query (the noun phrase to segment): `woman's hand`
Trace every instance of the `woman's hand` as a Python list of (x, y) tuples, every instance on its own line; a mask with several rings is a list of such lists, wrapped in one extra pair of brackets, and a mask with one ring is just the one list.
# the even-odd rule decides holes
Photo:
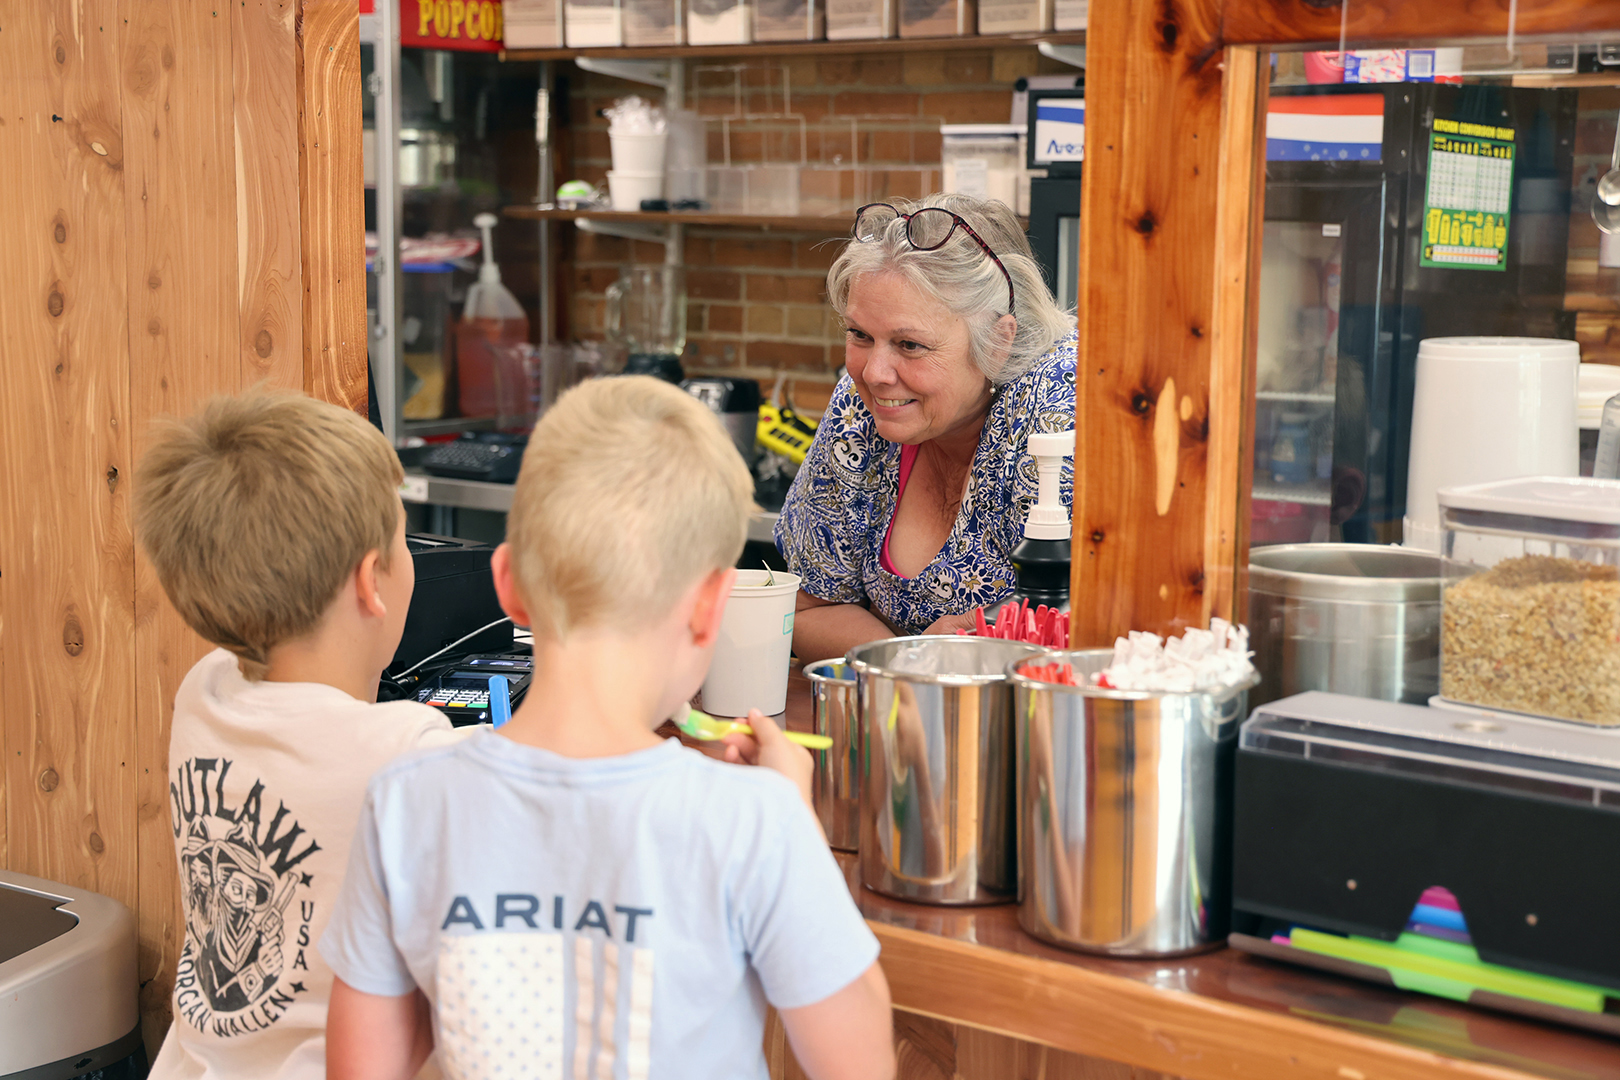
[(926, 635), (942, 635), (959, 634), (965, 630), (972, 629), (976, 626), (976, 620), (973, 612), (969, 613), (943, 616), (931, 624), (922, 632)]

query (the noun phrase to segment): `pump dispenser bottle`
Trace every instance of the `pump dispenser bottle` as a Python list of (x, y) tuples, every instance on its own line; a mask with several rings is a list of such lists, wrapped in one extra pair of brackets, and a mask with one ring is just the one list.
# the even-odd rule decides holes
[(483, 258), (477, 282), (469, 287), (462, 320), (456, 327), (457, 380), (461, 415), (468, 417), (520, 417), (527, 409), (527, 380), (523, 369), (522, 348), (528, 341), (529, 324), (522, 306), (502, 283), (500, 269), (493, 257), (492, 231), (498, 220), (494, 214), (480, 213), (473, 222), (481, 230)]
[(1071, 431), (1033, 434), (1028, 438), (1028, 452), (1037, 459), (1038, 500), (1030, 512), (1024, 530), (1024, 538), (1010, 556), (1016, 575), (1014, 601), (1027, 600), (1032, 608), (1042, 605), (1068, 612), (1071, 556), (1071, 524), (1069, 512), (1062, 505), (1060, 485), (1063, 460), (1074, 455), (1075, 433)]

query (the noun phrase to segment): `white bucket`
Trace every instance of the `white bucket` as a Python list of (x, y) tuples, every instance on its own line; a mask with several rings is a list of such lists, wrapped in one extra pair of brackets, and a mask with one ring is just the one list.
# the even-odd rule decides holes
[(664, 172), (667, 134), (617, 134), (610, 130), (611, 158), (613, 170), (623, 173), (660, 173)]
[[(784, 571), (739, 570), (722, 619), (719, 637), (702, 690), (703, 710), (718, 716), (741, 717), (752, 708), (773, 716), (785, 710), (796, 597), (801, 579)], [(764, 583), (774, 577), (774, 586)]]
[(607, 175), (612, 209), (621, 210), (639, 211), (643, 199), (659, 199), (662, 194), (663, 172), (643, 173), (624, 173), (610, 170)]

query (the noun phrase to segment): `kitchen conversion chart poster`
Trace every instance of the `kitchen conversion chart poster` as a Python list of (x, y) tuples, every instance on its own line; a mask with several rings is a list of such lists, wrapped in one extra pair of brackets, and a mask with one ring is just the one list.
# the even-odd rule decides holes
[(1435, 118), (1431, 135), (1420, 266), (1505, 271), (1515, 146), (1513, 128)]

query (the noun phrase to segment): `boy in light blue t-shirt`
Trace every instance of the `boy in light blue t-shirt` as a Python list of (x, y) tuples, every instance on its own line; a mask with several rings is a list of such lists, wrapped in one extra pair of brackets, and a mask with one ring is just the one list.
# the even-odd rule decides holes
[(894, 1072), (889, 997), (874, 938), (860, 916), (809, 808), (811, 760), (764, 716), (751, 715), (758, 739), (728, 736), (727, 757), (767, 768), (719, 762), (653, 732), (698, 689), (711, 658), (752, 505), (750, 477), (720, 424), (691, 396), (654, 379), (631, 377), (590, 382), (566, 395), (537, 426), (515, 493), (508, 538), (493, 558), (497, 589), (508, 615), (534, 629), (536, 673), (525, 702), (506, 726), (451, 747), (408, 755), (381, 770), (371, 783), (339, 904), (319, 948), (337, 974), (328, 1022), (327, 1065), (331, 1079), (411, 1077), (434, 1046), (449, 1078), (764, 1078), (763, 1025), (767, 1002), (779, 1010), (798, 1061), (814, 1080), (889, 1078)]

